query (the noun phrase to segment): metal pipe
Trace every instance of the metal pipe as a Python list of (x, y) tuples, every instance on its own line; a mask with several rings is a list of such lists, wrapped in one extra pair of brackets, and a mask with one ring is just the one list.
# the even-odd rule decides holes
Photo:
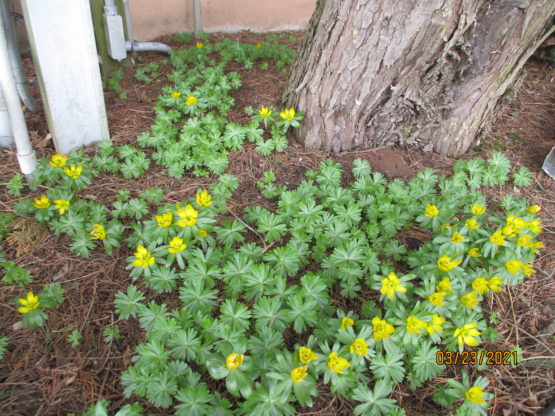
[(7, 109), (5, 103), (1, 89), (0, 90), (0, 147), (10, 147), (14, 145), (13, 134), (11, 128), (9, 114)]
[(194, 30), (195, 34), (198, 34), (201, 30), (202, 29), (201, 22), (201, 11), (200, 0), (193, 0), (193, 12), (194, 26)]
[(168, 53), (172, 51), (171, 47), (165, 44), (156, 42), (141, 42), (139, 43), (133, 43), (131, 51), (139, 52), (148, 51), (154, 51)]
[(165, 44), (156, 42), (142, 42), (138, 43), (134, 41), (133, 31), (129, 4), (129, 0), (123, 0), (124, 9), (125, 13), (125, 17), (127, 30), (127, 39), (129, 39), (125, 42), (126, 50), (129, 52), (153, 51), (166, 53), (170, 53), (172, 51), (171, 47)]
[(26, 124), (20, 102), (10, 62), (5, 29), (4, 19), (0, 19), (0, 84), (9, 114), (11, 126), (14, 136), (18, 161), (22, 172), (29, 179), (35, 168), (37, 163), (35, 153), (31, 145)]
[[(126, 43), (126, 49), (129, 51), (133, 51), (134, 37), (133, 31), (130, 11), (129, 0), (123, 0), (126, 24), (128, 42)], [(127, 43), (130, 43), (129, 44), (131, 48), (127, 48)]]
[(15, 81), (18, 94), (25, 105), (30, 111), (38, 111), (40, 107), (29, 91), (26, 80), (26, 76), (21, 61), (21, 55), (18, 46), (15, 31), (10, 16), (8, 5), (8, 0), (0, 0), (0, 13), (2, 17), (7, 43), (8, 52), (13, 75)]

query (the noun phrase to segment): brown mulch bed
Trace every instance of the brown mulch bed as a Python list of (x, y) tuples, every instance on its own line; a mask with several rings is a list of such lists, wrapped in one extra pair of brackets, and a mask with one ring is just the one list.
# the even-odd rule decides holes
[[(115, 321), (113, 304), (115, 292), (125, 290), (132, 281), (125, 269), (125, 258), (133, 253), (127, 248), (116, 249), (110, 256), (97, 249), (89, 259), (80, 258), (69, 249), (69, 238), (36, 229), (36, 238), (17, 251), (15, 246), (5, 245), (8, 256), (34, 275), (32, 287), (35, 292), (53, 281), (61, 282), (66, 291), (65, 300), (51, 315), (45, 328), (21, 329), (16, 307), (10, 302), (22, 293), (19, 287), (0, 285), (0, 334), (10, 337), (8, 349), (0, 365), (0, 415), (59, 415), (73, 412), (80, 414), (89, 405), (101, 399), (109, 399), (114, 409), (126, 404), (119, 374), (130, 365), (135, 346), (144, 340), (144, 333), (134, 320), (118, 322), (122, 339), (105, 344), (102, 334), (103, 328)], [(504, 289), (488, 298), (484, 310), (496, 312), (499, 322), (497, 329), (501, 335), (497, 344), (483, 346), (491, 350), (508, 350), (519, 344), (523, 351), (524, 362), (515, 369), (499, 366), (490, 367), (483, 373), (491, 381), (488, 390), (495, 393), (490, 415), (538, 415), (555, 395), (555, 375), (547, 360), (555, 359), (554, 324), (555, 296), (554, 283), (555, 255), (555, 182), (540, 170), (543, 159), (555, 142), (555, 72), (548, 65), (532, 60), (525, 67), (527, 75), (516, 98), (506, 109), (494, 127), (491, 136), (464, 158), (487, 157), (491, 151), (502, 150), (513, 164), (527, 166), (534, 174), (534, 183), (527, 189), (516, 189), (509, 185), (486, 190), (489, 197), (497, 201), (507, 192), (518, 194), (541, 206), (544, 231), (541, 238), (546, 247), (535, 263), (536, 274), (517, 287)], [(229, 206), (238, 216), (248, 204), (270, 204), (262, 198), (255, 186), (265, 170), (273, 170), (281, 183), (294, 186), (301, 181), (306, 170), (316, 168), (321, 161), (330, 157), (350, 167), (353, 158), (366, 158), (376, 170), (392, 178), (409, 179), (420, 169), (430, 167), (448, 173), (455, 160), (440, 155), (399, 148), (384, 148), (334, 154), (306, 150), (293, 142), (284, 153), (261, 157), (250, 144), (230, 155), (230, 172), (238, 176), (241, 185)], [(154, 116), (153, 106), (169, 72), (169, 65), (160, 67), (160, 77), (147, 86), (133, 79), (135, 68), (126, 68), (122, 86), (128, 97), (124, 102), (109, 90), (105, 95), (111, 135), (116, 144), (134, 144), (136, 136), (149, 128)], [(192, 195), (199, 186), (208, 186), (215, 179), (187, 176), (178, 180), (168, 177), (153, 166), (139, 181), (105, 176), (86, 189), (86, 196), (110, 205), (117, 190), (127, 188), (135, 195), (151, 186), (167, 189), (167, 202), (178, 202)], [(235, 67), (242, 77), (243, 86), (233, 94), (238, 108), (229, 115), (233, 121), (245, 121), (243, 106), (279, 105), (280, 91), (288, 77), (274, 69), (263, 71), (257, 68), (248, 71)], [(437, 414), (439, 409), (431, 402), (432, 390), (424, 388), (413, 394), (404, 383), (395, 388), (394, 396), (410, 415)], [(351, 415), (354, 404), (331, 395), (325, 386), (320, 386), (322, 394), (311, 409), (300, 409), (299, 415)], [(30, 132), (38, 157), (50, 157), (54, 152), (43, 113), (26, 114)], [(19, 170), (14, 151), (0, 150), (0, 180), (4, 185)], [(0, 204), (1, 212), (13, 212), (12, 205), (18, 199), (9, 196), (2, 186)], [(73, 329), (81, 330), (83, 338), (79, 347), (71, 349), (66, 339)], [(230, 36), (244, 42), (257, 43), (265, 35), (244, 32)], [(160, 55), (149, 53), (137, 56), (138, 65), (161, 59)], [(166, 414), (148, 405), (145, 400), (138, 400), (147, 410), (159, 415)], [(180, 44), (167, 37), (159, 40), (177, 48)], [(210, 42), (220, 40), (224, 35), (213, 34)], [(94, 154), (94, 148), (88, 148), (86, 154)], [(30, 57), (26, 61), (31, 76)], [(38, 96), (36, 84), (32, 91)], [(453, 374), (461, 369), (449, 369)]]

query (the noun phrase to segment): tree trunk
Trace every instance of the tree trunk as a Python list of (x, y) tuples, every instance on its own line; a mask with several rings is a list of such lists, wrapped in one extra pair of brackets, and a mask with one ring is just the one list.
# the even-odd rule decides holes
[(459, 155), (467, 151), (474, 141), (487, 133), (504, 95), (512, 91), (524, 63), (554, 28), (548, 24), (555, 11), (555, 2), (551, 0), (319, 0), (310, 21), (288, 84), (283, 97), (285, 104), (305, 112), (305, 119), (297, 134), (306, 147), (330, 151), (338, 151), (395, 144), (401, 144), (449, 155)]

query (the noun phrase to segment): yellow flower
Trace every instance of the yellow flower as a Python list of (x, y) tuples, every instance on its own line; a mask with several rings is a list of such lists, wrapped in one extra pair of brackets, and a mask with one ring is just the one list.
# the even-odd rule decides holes
[(528, 225), (530, 229), (534, 234), (539, 234), (542, 230), (543, 229), (541, 225), (542, 223), (543, 222), (539, 220), (535, 220), (531, 222)]
[(90, 236), (91, 234), (93, 240), (104, 240), (106, 237), (106, 233), (105, 229), (102, 225), (98, 224), (93, 224), (94, 228), (91, 232), (90, 230)]
[(61, 215), (65, 213), (68, 209), (70, 204), (70, 201), (64, 200), (55, 200), (54, 199), (55, 209), (59, 210), (59, 214)]
[(264, 106), (259, 109), (259, 116), (263, 118), (268, 117), (272, 114), (272, 110), (267, 107), (264, 107)]
[(72, 164), (68, 167), (64, 168), (64, 173), (65, 171), (66, 175), (75, 180), (79, 177), (83, 170), (83, 166), (79, 165), (80, 166), (74, 166), (76, 165)]
[(166, 212), (161, 215), (156, 215), (155, 218), (159, 227), (166, 228), (170, 226), (172, 224), (173, 216), (172, 212)]
[(373, 330), (373, 335), (375, 340), (378, 341), (382, 340), (384, 338), (389, 338), (389, 334), (393, 334), (394, 330), (393, 326), (387, 323), (386, 320), (382, 320), (378, 317), (374, 317), (372, 320)]
[(57, 154), (52, 155), (49, 164), (54, 167), (64, 167), (66, 164), (67, 160), (67, 156), (63, 155), (59, 153), (55, 153)]
[(144, 269), (149, 266), (155, 265), (156, 260), (146, 248), (139, 244), (135, 253), (136, 260), (134, 260), (133, 265), (137, 267), (140, 267)]
[(196, 42), (196, 48), (198, 49), (202, 49), (203, 47), (203, 43), (201, 42)]
[(534, 270), (530, 264), (523, 264), (522, 267), (523, 274), (528, 277), (532, 275), (535, 271)]
[(226, 368), (229, 370), (234, 370), (238, 368), (243, 362), (244, 358), (244, 354), (232, 353), (227, 356), (226, 361)]
[(171, 93), (171, 97), (175, 99), (179, 98), (181, 96), (181, 92), (179, 91), (174, 91)]
[(429, 302), (436, 306), (443, 306), (444, 304), (444, 298), (446, 294), (446, 292), (436, 292), (434, 293), (428, 297)]
[(185, 104), (188, 106), (193, 106), (197, 104), (197, 100), (196, 97), (191, 94), (189, 94), (186, 100)]
[(205, 206), (207, 207), (211, 205), (212, 203), (211, 199), (211, 195), (208, 193), (206, 189), (203, 189), (202, 193), (196, 193), (196, 199), (197, 205), (201, 206)]
[(425, 216), (431, 218), (435, 217), (439, 215), (439, 211), (437, 207), (435, 205), (431, 204), (427, 204), (425, 210), (426, 211)]
[(475, 230), (480, 228), (480, 224), (474, 219), (468, 219), (467, 221), (466, 219), (465, 225), (468, 229)]
[(434, 335), (435, 332), (442, 332), (443, 330), (442, 326), (441, 325), (447, 321), (442, 317), (435, 313), (432, 317), (432, 321), (428, 323), (426, 323), (426, 327), (425, 328), (429, 335)]
[(262, 47), (262, 45), (259, 41), (256, 45), (257, 50), (258, 49)]
[(480, 204), (474, 204), (471, 209), (471, 213), (474, 215), (479, 216), (484, 214), (486, 210), (486, 208)]
[(489, 278), (488, 285), (489, 289), (496, 292), (500, 291), (500, 286), (504, 283), (501, 277), (499, 276), (495, 276), (490, 279)]
[(295, 383), (301, 383), (307, 375), (308, 366), (301, 366), (291, 370), (290, 375), (292, 379)]
[(486, 293), (489, 289), (489, 284), (487, 279), (483, 277), (478, 277), (472, 281), (472, 286), (473, 290), (478, 292), (481, 294)]
[(354, 342), (350, 345), (349, 349), (352, 354), (357, 354), (361, 356), (363, 356), (367, 355), (368, 351), (368, 345), (363, 338), (356, 338)]
[(289, 108), (291, 109), (285, 109), (284, 111), (280, 112), (280, 118), (281, 116), (284, 120), (291, 121), (294, 119), (295, 115), (295, 109), (293, 108)]
[(350, 327), (354, 325), (354, 320), (348, 317), (344, 317), (341, 322), (341, 328), (342, 330), (346, 330)]
[(461, 262), (461, 260), (452, 260), (450, 256), (444, 255), (438, 259), (437, 263), (440, 270), (447, 272), (457, 267)]
[(191, 226), (196, 224), (198, 215), (198, 211), (192, 207), (189, 203), (184, 209), (181, 208), (179, 203), (176, 203), (177, 213), (181, 220), (177, 221), (177, 225), (181, 227)]
[(411, 334), (419, 334), (423, 333), (419, 330), (427, 328), (426, 327), (426, 322), (414, 316), (409, 316), (406, 320), (406, 331)]
[(407, 289), (400, 284), (400, 280), (394, 273), (390, 273), (387, 277), (381, 280), (382, 285), (380, 291), (380, 292), (388, 297), (388, 299), (392, 299), (396, 291), (400, 293), (406, 293)]
[(453, 227), (449, 224), (442, 224), (440, 227), (440, 231), (442, 232), (446, 232), (444, 231), (449, 230)]
[(35, 198), (34, 199), (34, 207), (38, 209), (45, 209), (49, 207), (50, 207), (51, 204), (47, 196), (43, 194), (39, 199)]
[(185, 244), (183, 239), (177, 236), (176, 236), (170, 241), (169, 245), (168, 252), (174, 254), (178, 253), (186, 249), (187, 245)]
[(453, 290), (451, 290), (451, 285), (450, 280), (448, 277), (444, 277), (436, 286), (436, 291), (441, 292), (453, 293)]
[(457, 232), (455, 232), (452, 236), (451, 240), (453, 244), (457, 244), (462, 242), (464, 241), (464, 237), (460, 234)]
[(300, 347), (299, 352), (299, 361), (304, 364), (307, 364), (317, 359), (318, 357), (310, 348), (304, 347)]
[(337, 352), (333, 352), (328, 355), (329, 362), (328, 360), (328, 368), (330, 372), (336, 372), (339, 374), (344, 374), (343, 371), (344, 370), (350, 367), (350, 363), (344, 358), (337, 356)]
[(530, 205), (532, 206), (528, 207), (527, 212), (531, 214), (535, 214), (539, 212), (541, 209), (542, 208), (538, 205)]
[(199, 229), (199, 233), (200, 233), (202, 238), (206, 237), (208, 233), (206, 233), (208, 232), (202, 229)]
[(458, 345), (462, 346), (465, 344), (471, 346), (477, 346), (478, 344), (477, 340), (474, 337), (481, 335), (481, 332), (476, 329), (477, 325), (476, 323), (467, 323), (463, 327), (455, 329), (453, 337), (458, 339)]
[(465, 394), (466, 401), (467, 400), (478, 404), (486, 402), (485, 401), (483, 397), (484, 391), (483, 393), (482, 386), (472, 386)]
[(491, 242), (499, 246), (503, 246), (505, 244), (505, 240), (503, 234), (501, 230), (497, 230), (499, 231), (494, 232), (490, 238), (490, 242)]
[(510, 260), (505, 263), (505, 264), (506, 269), (512, 274), (517, 274), (520, 270), (524, 264), (521, 261), (517, 260)]
[(34, 295), (32, 291), (30, 291), (26, 293), (26, 298), (22, 298), (18, 299), (18, 301), (22, 306), (18, 308), (18, 312), (22, 314), (28, 313), (32, 310), (37, 309), (40, 305), (38, 296)]
[(476, 247), (472, 247), (474, 248), (470, 248), (467, 253), (470, 257), (473, 257), (477, 258), (481, 257), (481, 255), (478, 248)]
[(477, 299), (479, 292), (475, 291), (473, 291), (466, 294), (461, 297), (461, 303), (467, 307), (471, 309), (474, 309), (478, 304), (479, 303)]
[(532, 245), (532, 236), (525, 234), (519, 237), (517, 241), (517, 245), (521, 247), (531, 247)]

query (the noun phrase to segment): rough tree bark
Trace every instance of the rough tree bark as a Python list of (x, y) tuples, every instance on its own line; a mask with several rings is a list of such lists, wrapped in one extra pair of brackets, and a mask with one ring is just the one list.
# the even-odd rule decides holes
[(546, 0), (318, 0), (316, 9), (310, 21), (288, 84), (283, 96), (286, 105), (305, 111), (305, 119), (296, 136), (306, 147), (335, 151), (395, 144), (402, 144), (450, 155), (460, 155), (487, 132), (503, 98), (518, 81), (523, 64), (554, 28), (548, 23), (555, 12), (555, 1)]

